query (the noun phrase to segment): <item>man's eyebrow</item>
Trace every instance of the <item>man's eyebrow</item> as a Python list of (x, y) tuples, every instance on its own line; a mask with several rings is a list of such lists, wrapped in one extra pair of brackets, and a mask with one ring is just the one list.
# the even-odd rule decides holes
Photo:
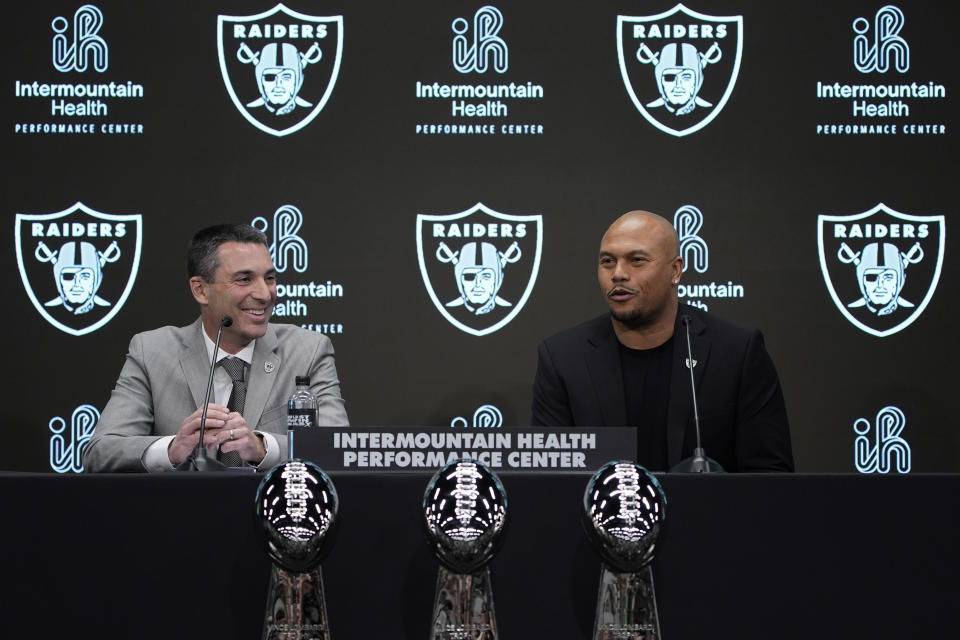
[[(629, 251), (624, 254), (630, 257), (637, 256), (651, 257), (653, 254), (643, 249), (634, 249)], [(614, 254), (609, 251), (601, 250), (599, 253), (599, 257), (614, 257)]]
[[(252, 269), (243, 269), (232, 273), (231, 277), (235, 278), (239, 277), (256, 275), (256, 271)], [(264, 272), (264, 276), (275, 275), (276, 273), (276, 268), (272, 268)]]

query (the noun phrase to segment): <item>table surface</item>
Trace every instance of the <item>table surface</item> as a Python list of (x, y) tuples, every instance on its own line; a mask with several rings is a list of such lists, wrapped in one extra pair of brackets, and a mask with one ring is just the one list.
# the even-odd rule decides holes
[[(950, 636), (960, 592), (958, 542), (960, 474), (888, 476), (797, 474), (733, 474), (709, 476), (659, 475), (669, 502), (654, 567), (662, 634), (666, 640), (705, 638), (938, 638)], [(260, 638), (269, 572), (262, 534), (254, 515), (254, 496), (261, 476), (246, 474), (79, 475), (0, 473), (0, 492), (8, 508), (0, 530), (4, 577), (0, 606), (7, 637), (192, 638)], [(332, 475), (341, 500), (339, 523), (331, 553), (322, 565), (333, 638), (427, 638), (438, 563), (425, 544), (419, 505), (430, 474), (341, 474)], [(500, 474), (510, 502), (503, 546), (490, 565), (501, 638), (589, 638), (592, 627), (601, 564), (580, 530), (579, 505), (589, 474)]]

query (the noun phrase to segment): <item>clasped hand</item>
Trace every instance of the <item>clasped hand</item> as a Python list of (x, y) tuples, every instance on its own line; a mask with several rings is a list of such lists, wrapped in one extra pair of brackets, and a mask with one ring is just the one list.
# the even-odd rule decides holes
[[(216, 403), (209, 403), (207, 407), (206, 425), (204, 431), (204, 446), (219, 446), (222, 452), (236, 451), (243, 460), (256, 465), (266, 456), (266, 449), (260, 437), (252, 431), (241, 414)], [(172, 465), (178, 465), (190, 455), (198, 444), (201, 419), (203, 407), (199, 408), (186, 418), (168, 447), (168, 455)]]

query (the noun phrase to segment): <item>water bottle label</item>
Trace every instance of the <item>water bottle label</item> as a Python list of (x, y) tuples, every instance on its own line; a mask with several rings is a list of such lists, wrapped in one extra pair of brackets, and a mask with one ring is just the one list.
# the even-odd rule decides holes
[(288, 428), (301, 427), (316, 427), (316, 413), (314, 409), (298, 409), (288, 408), (287, 424)]

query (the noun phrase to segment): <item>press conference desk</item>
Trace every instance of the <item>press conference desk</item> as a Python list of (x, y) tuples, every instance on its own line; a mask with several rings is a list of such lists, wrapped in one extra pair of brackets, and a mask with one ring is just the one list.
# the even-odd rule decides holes
[[(726, 638), (767, 640), (783, 638), (955, 638), (960, 608), (960, 475), (897, 476), (795, 475), (660, 476), (669, 503), (654, 570), (664, 640)], [(269, 566), (254, 516), (253, 497), (260, 478), (254, 475), (70, 476), (0, 473), (2, 580), (0, 632), (6, 638), (260, 638)], [(336, 542), (323, 567), (333, 639), (427, 639), (437, 563), (425, 544), (418, 507), (429, 475), (342, 474), (333, 476), (342, 504)], [(491, 565), (501, 638), (589, 638), (600, 565), (581, 532), (577, 509), (588, 475), (539, 475), (501, 474), (508, 496), (508, 523), (503, 546)]]

